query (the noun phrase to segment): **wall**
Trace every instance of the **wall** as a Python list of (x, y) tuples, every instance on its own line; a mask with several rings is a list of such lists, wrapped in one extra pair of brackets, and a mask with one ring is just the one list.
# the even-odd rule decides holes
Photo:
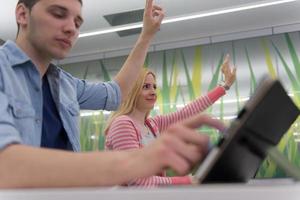
[[(212, 106), (212, 108), (206, 111), (228, 123), (233, 119), (240, 108), (253, 92), (260, 78), (264, 74), (269, 74), (274, 77), (279, 77), (287, 90), (298, 106), (300, 106), (300, 32), (293, 32), (293, 33), (254, 38), (214, 44), (161, 51), (149, 53), (145, 65), (156, 73), (159, 89), (159, 96), (157, 104), (152, 114), (164, 114), (175, 110), (216, 86), (221, 79), (219, 68), (224, 55), (228, 53), (231, 55), (232, 62), (237, 68), (237, 80), (226, 96)], [(75, 76), (92, 81), (106, 81), (111, 79), (117, 72), (127, 57), (117, 57), (93, 61), (66, 65), (62, 67)], [(104, 124), (108, 114), (107, 112), (99, 112), (83, 111), (81, 119), (81, 139), (82, 149), (86, 151), (102, 149), (104, 140), (103, 133)], [(286, 134), (278, 146), (279, 150), (285, 154), (291, 162), (300, 167), (299, 149), (300, 136), (299, 119)], [(273, 163), (267, 158), (258, 173), (258, 177), (281, 177), (286, 175)], [(211, 136), (212, 140), (216, 141), (218, 137), (218, 133), (206, 128), (201, 130)]]

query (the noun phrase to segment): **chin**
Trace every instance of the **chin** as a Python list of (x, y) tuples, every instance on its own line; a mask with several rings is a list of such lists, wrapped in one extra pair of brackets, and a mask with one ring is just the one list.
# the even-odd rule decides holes
[(69, 52), (63, 52), (59, 53), (54, 53), (52, 57), (54, 58), (52, 59), (61, 60), (67, 57), (68, 53)]
[(53, 59), (59, 60), (63, 59), (67, 57), (69, 53), (71, 48), (66, 48), (56, 47), (50, 50), (52, 54)]
[(149, 109), (150, 112), (153, 108), (154, 110), (154, 105), (151, 105)]

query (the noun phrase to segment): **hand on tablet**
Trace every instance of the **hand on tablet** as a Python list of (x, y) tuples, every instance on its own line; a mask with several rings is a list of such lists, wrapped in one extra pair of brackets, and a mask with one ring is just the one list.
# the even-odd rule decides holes
[[(143, 162), (138, 163), (142, 165), (148, 166), (148, 169), (152, 169), (156, 171), (156, 172), (167, 168), (171, 168), (176, 171), (179, 175), (183, 175), (189, 172), (192, 166), (193, 166), (200, 161), (205, 157), (208, 151), (209, 141), (209, 137), (204, 134), (200, 134), (195, 130), (203, 125), (212, 127), (217, 129), (220, 131), (224, 131), (226, 127), (220, 120), (214, 119), (207, 115), (198, 115), (184, 121), (180, 123), (176, 123), (169, 128), (156, 140), (151, 144), (147, 146), (142, 150), (145, 154)], [(144, 167), (137, 167), (138, 169), (142, 169)]]

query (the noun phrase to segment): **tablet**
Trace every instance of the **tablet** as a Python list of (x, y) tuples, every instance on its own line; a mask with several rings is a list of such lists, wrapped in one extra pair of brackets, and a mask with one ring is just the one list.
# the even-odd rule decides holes
[(298, 109), (286, 92), (279, 80), (270, 78), (269, 76), (265, 76), (260, 82), (254, 93), (246, 103), (243, 108), (238, 114), (236, 119), (232, 122), (230, 126), (224, 134), (224, 136), (215, 147), (213, 147), (206, 157), (201, 163), (195, 172), (194, 176), (199, 183), (224, 183), (245, 182), (254, 177), (263, 160), (265, 159), (268, 148), (276, 146), (284, 134), (296, 119), (300, 113)]

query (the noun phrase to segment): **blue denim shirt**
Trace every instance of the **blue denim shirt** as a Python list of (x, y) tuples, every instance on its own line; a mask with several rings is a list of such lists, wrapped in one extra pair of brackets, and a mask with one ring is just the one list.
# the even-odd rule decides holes
[[(10, 144), (17, 143), (38, 147), (40, 146), (42, 131), (43, 102), (42, 89), (42, 83), (40, 75), (37, 69), (26, 54), (12, 41), (7, 41), (0, 49), (0, 150)], [(115, 110), (120, 103), (121, 97), (120, 88), (116, 82), (111, 82), (92, 84), (76, 78), (54, 65), (50, 64), (47, 74), (48, 79), (53, 98), (55, 102), (64, 127), (72, 145), (74, 151), (80, 151), (79, 130), (79, 114), (80, 109), (89, 109), (93, 110), (98, 109), (111, 110)]]

